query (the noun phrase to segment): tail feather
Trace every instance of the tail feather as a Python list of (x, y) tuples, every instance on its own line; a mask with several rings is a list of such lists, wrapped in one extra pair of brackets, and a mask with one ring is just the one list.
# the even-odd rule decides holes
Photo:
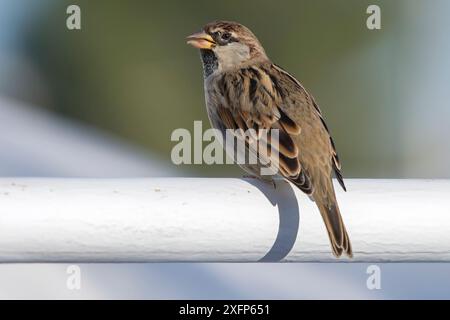
[(329, 237), (333, 251), (333, 252), (336, 257), (340, 257), (344, 253), (350, 258), (353, 256), (352, 249), (349, 237), (342, 219), (337, 203), (328, 206), (321, 203), (316, 200), (317, 205), (324, 221)]
[(333, 184), (330, 178), (322, 179), (322, 183), (318, 187), (314, 185), (307, 174), (302, 170), (296, 178), (288, 178), (293, 183), (300, 189), (311, 197), (316, 202), (325, 224), (331, 244), (334, 256), (339, 257), (344, 253), (349, 257), (353, 257), (351, 243), (338, 207)]

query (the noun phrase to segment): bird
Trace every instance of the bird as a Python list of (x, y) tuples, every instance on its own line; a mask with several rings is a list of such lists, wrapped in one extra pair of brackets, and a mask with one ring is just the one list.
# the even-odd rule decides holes
[[(321, 110), (313, 97), (295, 77), (270, 60), (260, 42), (250, 29), (238, 22), (219, 20), (208, 23), (199, 31), (186, 38), (188, 44), (199, 50), (202, 63), (206, 107), (211, 126), (224, 134), (226, 130), (236, 130), (243, 132), (253, 129), (257, 133), (245, 137), (246, 149), (254, 153), (262, 161), (255, 164), (238, 164), (249, 174), (265, 180), (260, 171), (262, 163), (275, 162), (279, 169), (276, 173), (292, 183), (311, 198), (317, 205), (326, 228), (334, 256), (338, 258), (345, 255), (351, 258), (353, 254), (349, 237), (340, 212), (332, 180), (333, 174), (346, 192), (339, 158), (333, 141)], [(260, 131), (278, 129), (278, 143), (272, 142), (271, 138), (265, 138), (270, 147), (268, 153), (259, 152), (255, 145), (262, 137)], [(277, 153), (269, 151), (276, 149)]]

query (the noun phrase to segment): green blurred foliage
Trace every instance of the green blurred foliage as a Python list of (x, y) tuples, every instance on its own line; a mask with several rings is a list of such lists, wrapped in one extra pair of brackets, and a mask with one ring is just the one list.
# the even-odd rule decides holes
[[(223, 19), (238, 21), (251, 28), (261, 41), (272, 60), (296, 76), (315, 97), (320, 105), (337, 143), (346, 176), (382, 176), (395, 175), (398, 158), (391, 150), (396, 148), (395, 135), (396, 115), (390, 100), (392, 63), (391, 59), (395, 45), (384, 30), (392, 29), (399, 9), (395, 1), (334, 0), (226, 1), (163, 1), (159, 2), (139, 0), (127, 1), (50, 1), (48, 10), (33, 26), (25, 41), (30, 57), (39, 67), (49, 84), (53, 98), (51, 105), (45, 106), (65, 116), (72, 117), (113, 132), (132, 142), (159, 153), (169, 161), (172, 145), (170, 134), (176, 128), (193, 128), (193, 120), (202, 120), (208, 124), (204, 104), (202, 71), (197, 52), (185, 44), (185, 37), (209, 21)], [(383, 30), (370, 32), (366, 27), (366, 7), (374, 2), (383, 6)], [(82, 11), (82, 31), (70, 31), (65, 28), (66, 8), (70, 4), (78, 4)], [(232, 166), (216, 166), (209, 168), (198, 168), (198, 173), (220, 175), (241, 173)]]

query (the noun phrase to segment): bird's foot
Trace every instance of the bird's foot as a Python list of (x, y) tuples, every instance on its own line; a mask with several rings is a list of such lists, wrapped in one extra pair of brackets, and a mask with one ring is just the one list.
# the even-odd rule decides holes
[(246, 179), (255, 179), (259, 181), (264, 182), (264, 183), (272, 185), (272, 186), (275, 190), (277, 188), (275, 180), (271, 178), (269, 179), (265, 179), (255, 175), (251, 175), (250, 174), (246, 175), (243, 175), (243, 178)]

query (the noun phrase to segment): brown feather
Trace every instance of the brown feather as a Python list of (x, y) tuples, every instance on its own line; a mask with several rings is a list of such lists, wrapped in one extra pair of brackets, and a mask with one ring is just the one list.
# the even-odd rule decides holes
[(238, 127), (234, 119), (234, 118), (229, 109), (221, 107), (218, 107), (217, 109), (217, 113), (224, 123), (225, 127), (229, 129), (233, 129), (234, 130), (238, 128)]
[(298, 135), (301, 133), (301, 129), (299, 125), (297, 124), (287, 116), (284, 112), (280, 112), (281, 118), (280, 116), (279, 122), (280, 124), (283, 128), (288, 134), (297, 135)]
[(329, 237), (333, 252), (336, 257), (340, 257), (344, 252), (347, 256), (352, 257), (353, 255), (352, 248), (350, 242), (349, 237), (342, 220), (337, 204), (329, 206), (323, 204), (317, 201), (317, 205), (324, 221)]
[(287, 157), (282, 154), (279, 155), (279, 160), (280, 168), (283, 168), (283, 170), (287, 175), (288, 179), (290, 177), (297, 177), (299, 174), (301, 169), (300, 164), (297, 158), (291, 158)]

